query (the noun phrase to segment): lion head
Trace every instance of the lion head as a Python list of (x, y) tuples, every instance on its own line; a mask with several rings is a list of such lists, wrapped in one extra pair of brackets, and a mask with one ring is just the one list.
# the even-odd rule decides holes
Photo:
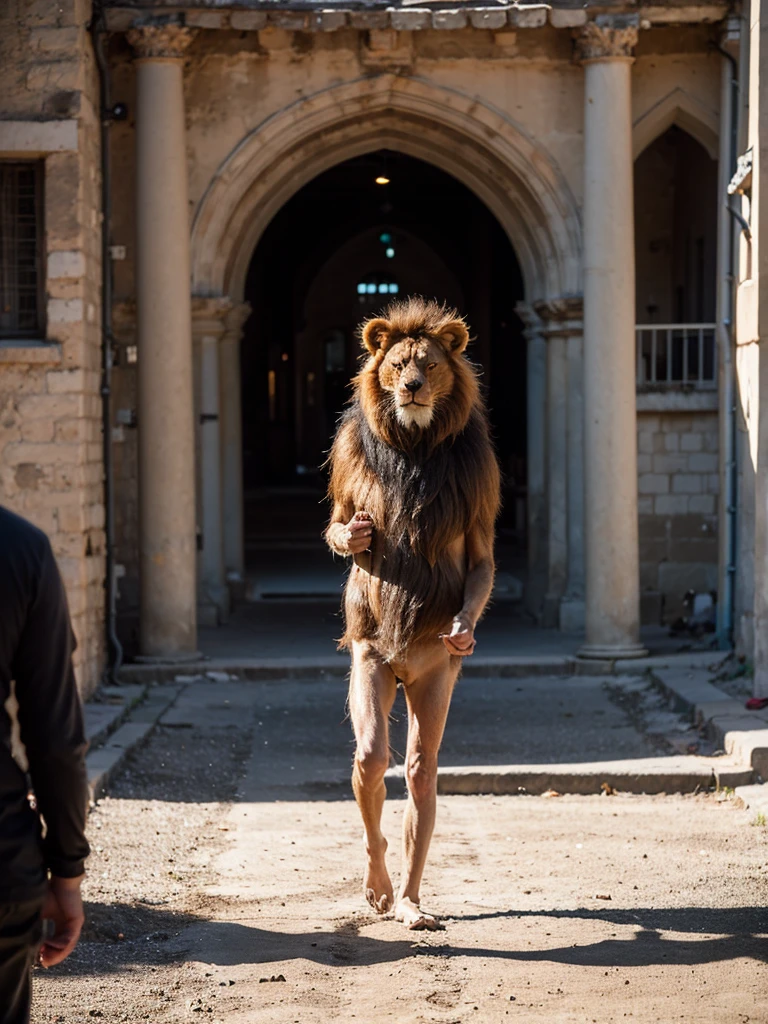
[(381, 315), (363, 323), (360, 329), (361, 339), (369, 357), (355, 381), (358, 399), (371, 428), (384, 440), (397, 447), (409, 447), (426, 437), (438, 444), (463, 429), (479, 396), (475, 370), (464, 354), (469, 338), (467, 325), (454, 309), (420, 297), (413, 297), (391, 303)]

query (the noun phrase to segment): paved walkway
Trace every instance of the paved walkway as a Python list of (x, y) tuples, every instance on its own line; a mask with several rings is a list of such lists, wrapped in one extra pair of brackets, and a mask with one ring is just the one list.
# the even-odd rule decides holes
[[(226, 625), (199, 629), (199, 647), (206, 656), (216, 659), (301, 657), (308, 659), (323, 659), (336, 655), (336, 640), (342, 633), (339, 598), (319, 601), (297, 600), (275, 600), (241, 604), (235, 611)], [(537, 627), (526, 618), (516, 603), (500, 602), (492, 606), (477, 628), (477, 655), (485, 657), (573, 656), (583, 641), (583, 636)], [(695, 642), (685, 637), (670, 638), (667, 628), (653, 626), (642, 629), (642, 641), (653, 654), (666, 654), (682, 650), (709, 649), (709, 638), (703, 642)], [(341, 651), (337, 656), (346, 662), (349, 656)]]
[[(360, 896), (362, 849), (359, 818), (347, 786), (333, 780), (348, 773), (351, 751), (342, 680), (202, 683), (188, 684), (143, 749), (135, 752), (89, 820), (94, 849), (86, 885), (89, 923), (82, 943), (64, 966), (36, 976), (34, 1023), (88, 1024), (92, 1021), (167, 1024), (204, 1020), (227, 1024), (468, 1024), (502, 1024), (516, 1018), (545, 1024), (768, 1022), (768, 832), (722, 793), (693, 796), (440, 797), (435, 839), (425, 877), (423, 904), (444, 917), (445, 931), (426, 935), (408, 932), (392, 920), (371, 917)], [(585, 758), (672, 756), (674, 736), (687, 725), (654, 704), (641, 681), (562, 679), (465, 680), (459, 687), (446, 739), (444, 761)], [(388, 800), (384, 818), (393, 876), (399, 876), (399, 838), (403, 798)]]

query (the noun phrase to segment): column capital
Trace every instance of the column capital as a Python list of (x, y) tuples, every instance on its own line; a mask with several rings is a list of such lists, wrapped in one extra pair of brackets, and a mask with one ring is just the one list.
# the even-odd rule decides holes
[(192, 327), (192, 335), (195, 340), (207, 337), (221, 338), (227, 329), (227, 321), (233, 310), (233, 302), (227, 297), (208, 297), (192, 296), (191, 303)]
[(156, 18), (134, 25), (126, 34), (129, 42), (139, 60), (152, 59), (182, 59), (197, 32), (188, 28), (177, 18)]
[(535, 303), (533, 308), (543, 323), (542, 332), (547, 338), (556, 337), (565, 337), (583, 333), (583, 298), (579, 295), (560, 297)]
[(242, 302), (244, 303), (234, 304), (227, 315), (225, 320), (226, 328), (224, 339), (226, 341), (230, 340), (239, 341), (241, 336), (244, 325), (253, 310), (249, 302)]
[(638, 15), (613, 16), (607, 15), (588, 22), (573, 33), (575, 42), (575, 60), (579, 63), (620, 59), (633, 60), (633, 51), (638, 39), (639, 19)]
[(540, 317), (532, 305), (526, 302), (519, 302), (515, 307), (515, 312), (524, 325), (523, 335), (529, 340), (542, 335), (543, 324)]

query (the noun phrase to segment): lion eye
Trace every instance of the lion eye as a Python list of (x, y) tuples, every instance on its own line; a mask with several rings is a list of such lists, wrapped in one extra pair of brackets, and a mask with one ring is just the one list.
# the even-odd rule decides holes
[(431, 370), (435, 368), (437, 364), (434, 362), (431, 363), (427, 365), (427, 370)]

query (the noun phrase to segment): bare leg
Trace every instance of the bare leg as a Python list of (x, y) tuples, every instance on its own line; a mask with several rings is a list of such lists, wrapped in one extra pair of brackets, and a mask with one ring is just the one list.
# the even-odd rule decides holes
[(435, 917), (420, 910), (420, 885), (435, 822), (438, 756), (452, 693), (459, 669), (459, 658), (445, 659), (440, 668), (420, 678), (406, 688), (409, 717), (408, 743), (406, 761), (406, 776), (408, 784), (408, 797), (403, 826), (403, 874), (395, 909), (396, 918), (412, 929), (435, 929), (440, 927)]
[(393, 908), (393, 888), (385, 863), (387, 842), (381, 831), (381, 816), (386, 794), (384, 776), (389, 764), (388, 718), (396, 695), (396, 680), (392, 670), (364, 644), (354, 642), (352, 654), (352, 670), (350, 684), (349, 705), (356, 741), (356, 748), (352, 780), (354, 794), (363, 819), (365, 844), (367, 859), (363, 888), (368, 903), (380, 914), (386, 913)]

